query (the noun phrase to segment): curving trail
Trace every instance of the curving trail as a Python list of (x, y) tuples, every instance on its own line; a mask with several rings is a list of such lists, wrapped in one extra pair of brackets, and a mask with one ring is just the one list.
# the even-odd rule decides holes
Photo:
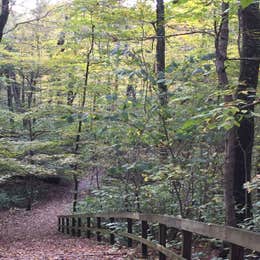
[(57, 215), (68, 212), (71, 205), (69, 204), (70, 194), (68, 187), (56, 187), (50, 189), (48, 198), (34, 206), (31, 211), (19, 210), (18, 209), (0, 212), (0, 259), (13, 260), (78, 260), (129, 259), (126, 249), (119, 249), (108, 245), (104, 245), (91, 240), (80, 238), (72, 238), (64, 235), (57, 232)]

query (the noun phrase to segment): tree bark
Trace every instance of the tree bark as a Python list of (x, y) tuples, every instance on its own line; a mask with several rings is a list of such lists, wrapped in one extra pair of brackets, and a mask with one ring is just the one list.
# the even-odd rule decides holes
[(0, 43), (2, 40), (4, 28), (7, 22), (9, 14), (9, 0), (2, 0), (1, 7), (0, 24)]
[[(240, 211), (236, 213), (236, 218), (238, 223), (243, 221), (245, 218), (249, 218), (253, 215), (251, 211), (252, 207), (250, 194), (243, 187), (244, 183), (251, 180), (251, 172), (252, 154), (254, 139), (254, 119), (251, 114), (254, 109), (254, 105), (251, 105), (255, 99), (258, 80), (259, 64), (259, 60), (255, 60), (250, 58), (259, 58), (260, 54), (260, 21), (259, 4), (255, 3), (240, 11), (242, 26), (242, 55), (240, 63), (240, 69), (239, 84), (236, 95), (241, 102), (240, 108), (247, 104), (247, 108), (241, 108), (245, 114), (239, 113), (238, 116), (242, 118), (240, 125), (237, 129), (237, 137), (235, 149), (236, 162), (235, 166), (234, 191), (235, 202)], [(241, 211), (244, 207), (245, 211)]]
[(165, 105), (167, 104), (167, 87), (165, 84), (165, 15), (164, 0), (157, 0), (157, 6), (156, 10), (157, 14), (157, 24), (156, 28), (157, 38), (156, 55), (157, 67), (157, 77), (158, 83), (159, 97), (160, 105), (164, 106)]
[(215, 27), (215, 50), (216, 60), (215, 62), (218, 79), (219, 87), (223, 89), (223, 88), (227, 87), (228, 83), (228, 77), (226, 72), (225, 63), (227, 56), (227, 51), (229, 36), (229, 3), (222, 2), (222, 18), (218, 29), (216, 29), (216, 24)]
[(156, 58), (157, 80), (159, 100), (159, 103), (161, 107), (159, 114), (160, 123), (160, 127), (159, 131), (165, 134), (162, 138), (160, 146), (160, 159), (162, 162), (168, 157), (168, 153), (167, 149), (171, 149), (164, 144), (167, 140), (168, 134), (166, 122), (165, 109), (164, 109), (167, 105), (167, 87), (165, 83), (165, 13), (164, 0), (157, 0), (156, 12), (157, 16), (156, 29), (157, 40), (156, 51)]
[[(228, 88), (229, 80), (226, 71), (225, 63), (227, 56), (227, 52), (229, 37), (229, 3), (222, 2), (222, 11), (220, 24), (217, 29), (217, 25), (215, 23), (215, 51), (216, 59), (215, 63), (218, 80), (219, 88), (224, 90)], [(225, 153), (224, 176), (224, 196), (225, 212), (225, 216), (226, 224), (233, 226), (235, 225), (235, 211), (234, 192), (233, 188), (234, 178), (233, 171), (234, 173), (235, 161), (231, 159), (235, 157), (234, 152), (233, 145), (236, 139), (235, 134), (235, 130), (234, 128), (226, 133), (225, 140)], [(233, 100), (231, 95), (225, 95), (224, 98), (225, 102), (229, 102)]]
[[(95, 26), (96, 25), (92, 24), (91, 35), (91, 40), (90, 47), (87, 54), (86, 68), (85, 73), (85, 79), (84, 84), (82, 101), (81, 106), (81, 110), (80, 118), (78, 124), (78, 131), (76, 136), (74, 153), (77, 154), (79, 150), (79, 144), (81, 137), (83, 120), (82, 117), (83, 110), (85, 107), (86, 100), (87, 96), (87, 91), (89, 75), (90, 65), (90, 57), (94, 50), (95, 36)], [(73, 205), (73, 212), (76, 212), (77, 208), (78, 192), (79, 180), (76, 172), (78, 168), (78, 167), (77, 163), (74, 168), (75, 172), (73, 175), (74, 182), (74, 186)]]
[[(240, 70), (239, 83), (236, 94), (236, 98), (239, 102), (240, 111), (235, 115), (240, 124), (239, 126), (235, 126), (228, 132), (226, 140), (226, 152), (224, 169), (225, 181), (226, 224), (235, 226), (252, 216), (251, 209), (252, 208), (250, 194), (243, 187), (244, 183), (251, 180), (251, 171), (252, 151), (254, 139), (254, 120), (251, 113), (254, 109), (253, 103), (255, 99), (256, 91), (258, 81), (259, 61), (258, 59), (251, 59), (259, 57), (259, 53), (260, 43), (259, 39), (260, 27), (260, 17), (258, 4), (251, 4), (240, 12), (243, 27), (241, 28), (243, 45), (242, 43), (242, 55), (240, 65)], [(235, 213), (235, 205), (238, 209)]]
[[(10, 111), (13, 111), (13, 96), (12, 89), (12, 85), (9, 83), (7, 87), (7, 104)], [(9, 79), (9, 75), (7, 75), (8, 80)]]

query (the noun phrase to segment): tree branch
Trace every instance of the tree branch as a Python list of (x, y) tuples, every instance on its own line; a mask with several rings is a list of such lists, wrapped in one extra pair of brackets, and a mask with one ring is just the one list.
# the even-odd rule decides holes
[[(132, 40), (139, 41), (154, 40), (156, 39), (164, 37), (162, 36), (155, 36), (157, 35), (145, 37), (127, 38), (117, 38), (117, 36), (109, 34), (108, 33), (109, 38), (110, 36), (114, 42), (123, 41), (134, 41)], [(199, 31), (194, 31), (179, 33), (171, 34), (164, 36), (166, 39), (174, 37), (178, 37), (182, 36), (198, 34), (206, 34), (210, 36), (215, 37), (215, 34), (211, 31), (197, 30)]]
[(10, 29), (6, 31), (3, 33), (4, 35), (9, 33), (13, 31), (18, 27), (25, 24), (33, 23), (33, 22), (41, 20), (45, 18), (53, 12), (62, 7), (66, 5), (62, 5), (57, 7), (56, 7), (46, 12), (45, 14), (40, 17), (33, 18), (28, 20), (17, 23)]
[(239, 61), (243, 60), (256, 61), (260, 61), (260, 57), (241, 57), (239, 58), (226, 58), (226, 60), (230, 60), (233, 61), (231, 60), (237, 61), (235, 60)]

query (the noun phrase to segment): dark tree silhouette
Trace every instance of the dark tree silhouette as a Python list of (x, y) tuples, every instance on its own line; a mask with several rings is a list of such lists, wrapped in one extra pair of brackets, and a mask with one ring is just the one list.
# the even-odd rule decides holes
[(1, 8), (0, 23), (0, 42), (1, 42), (3, 35), (4, 28), (7, 22), (9, 14), (9, 0), (2, 0), (1, 4)]

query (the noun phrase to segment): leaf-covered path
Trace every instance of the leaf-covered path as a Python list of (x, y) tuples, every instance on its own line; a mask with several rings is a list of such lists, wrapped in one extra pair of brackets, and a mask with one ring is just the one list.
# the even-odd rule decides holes
[(69, 199), (68, 196), (64, 196), (65, 191), (54, 189), (49, 199), (35, 205), (32, 211), (16, 210), (18, 209), (6, 211), (0, 213), (0, 259), (8, 259), (13, 260), (17, 259), (26, 260), (50, 260), (75, 260), (118, 259), (127, 259), (127, 251), (123, 249), (119, 250), (108, 245), (99, 244), (95, 241), (81, 238), (72, 238), (64, 235), (57, 232), (57, 215), (68, 212), (70, 204), (68, 203)]

